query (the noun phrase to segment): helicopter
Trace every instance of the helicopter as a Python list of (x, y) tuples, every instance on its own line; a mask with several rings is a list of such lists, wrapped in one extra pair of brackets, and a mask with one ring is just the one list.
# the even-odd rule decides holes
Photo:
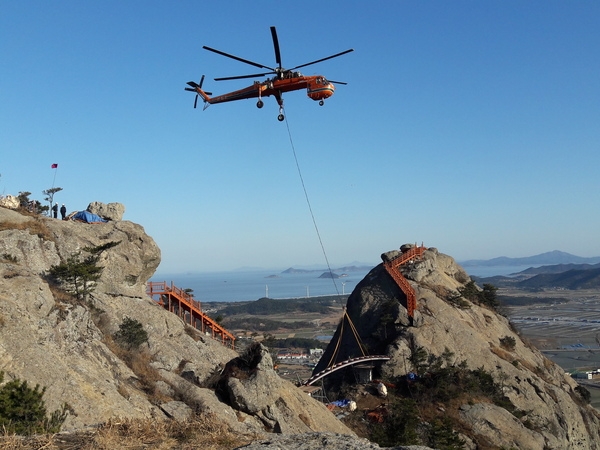
[(279, 106), (278, 121), (284, 121), (282, 93), (306, 88), (308, 97), (319, 102), (319, 106), (323, 106), (324, 100), (332, 96), (335, 90), (334, 84), (348, 84), (344, 82), (328, 80), (323, 75), (303, 76), (297, 69), (338, 57), (355, 50), (351, 49), (342, 52), (288, 69), (282, 67), (280, 51), (276, 29), (273, 25), (270, 29), (275, 53), (276, 67), (271, 67), (238, 57), (207, 46), (202, 47), (207, 50), (215, 53), (262, 69), (268, 69), (269, 72), (237, 76), (218, 78), (213, 79), (217, 81), (231, 80), (261, 77), (271, 75), (275, 75), (263, 81), (256, 81), (248, 87), (217, 96), (211, 97), (212, 93), (204, 91), (202, 87), (205, 78), (203, 74), (199, 83), (192, 81), (188, 82), (185, 90), (196, 93), (194, 108), (197, 106), (198, 96), (202, 97), (205, 110), (209, 105), (245, 99), (258, 98), (257, 107), (261, 109), (264, 105), (262, 97), (274, 96)]

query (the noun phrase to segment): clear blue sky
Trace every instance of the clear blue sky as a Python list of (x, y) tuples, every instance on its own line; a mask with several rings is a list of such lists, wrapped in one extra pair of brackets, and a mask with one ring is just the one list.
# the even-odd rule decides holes
[(557, 249), (582, 256), (599, 256), (600, 70), (600, 1), (333, 1), (309, 4), (279, 1), (232, 2), (164, 1), (5, 1), (0, 2), (0, 193), (33, 192), (32, 198), (44, 199), (40, 191), (52, 187), (54, 172), (49, 166), (58, 162), (55, 185), (64, 188), (55, 198), (71, 211), (84, 209), (92, 201), (124, 203), (125, 219), (141, 224), (162, 249), (161, 272), (228, 270), (246, 266), (277, 268), (325, 263), (300, 181), (285, 122), (278, 122), (276, 101), (269, 97), (260, 111), (251, 100), (193, 109), (194, 94), (184, 91), (185, 83), (206, 74), (205, 88), (216, 95), (246, 86), (251, 80), (216, 82), (212, 78), (253, 73), (261, 70), (201, 49), (204, 44), (268, 66), (275, 64), (269, 26), (277, 27), (284, 67), (292, 67), (354, 47), (353, 53), (300, 70), (306, 75), (322, 74), (331, 79), (349, 82), (321, 107), (299, 90), (284, 97), (291, 136), (314, 215), (331, 266), (357, 261), (377, 264), (380, 254), (408, 242), (422, 242), (460, 260), (528, 256)]

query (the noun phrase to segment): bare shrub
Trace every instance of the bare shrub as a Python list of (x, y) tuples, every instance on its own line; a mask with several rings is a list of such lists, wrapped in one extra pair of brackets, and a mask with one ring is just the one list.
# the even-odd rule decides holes
[(29, 437), (20, 436), (8, 433), (4, 429), (0, 429), (0, 450), (21, 450), (46, 449), (53, 450), (58, 448), (55, 444), (54, 435), (41, 435)]
[(185, 448), (191, 450), (201, 449), (216, 450), (227, 450), (248, 444), (257, 436), (246, 436), (237, 434), (224, 422), (209, 414), (199, 414), (193, 419), (185, 422), (169, 421), (162, 421), (154, 419), (135, 419), (111, 420), (100, 428), (90, 441), (82, 443), (81, 450), (112, 450), (116, 448), (143, 448), (167, 450)]
[(17, 277), (21, 274), (15, 270), (10, 270), (10, 269), (6, 271), (5, 272), (3, 276), (4, 279), (9, 279)]
[(17, 257), (13, 255), (8, 253), (4, 253), (1, 257), (0, 260), (10, 263), (18, 263), (18, 259)]
[(512, 363), (514, 359), (514, 357), (507, 351), (498, 347), (492, 346), (490, 350), (493, 353), (500, 358)]
[(130, 393), (124, 385), (125, 384), (120, 383), (119, 384), (117, 387), (117, 392), (124, 398), (128, 400), (130, 397)]
[(202, 333), (195, 328), (187, 324), (186, 324), (184, 329), (185, 333), (197, 342), (201, 340), (202, 340)]
[(500, 339), (500, 346), (504, 349), (509, 351), (513, 351), (515, 349), (516, 345), (516, 341), (514, 337), (509, 336), (505, 336), (501, 338)]
[(76, 299), (73, 295), (67, 292), (55, 285), (49, 284), (49, 288), (51, 292), (56, 303), (64, 303), (76, 305), (78, 304), (81, 305), (82, 303)]

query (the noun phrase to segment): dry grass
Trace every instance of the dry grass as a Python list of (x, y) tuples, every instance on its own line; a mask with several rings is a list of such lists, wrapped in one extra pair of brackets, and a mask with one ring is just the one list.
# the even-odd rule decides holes
[(145, 349), (139, 349), (131, 350), (125, 349), (117, 344), (110, 335), (104, 334), (103, 341), (108, 348), (113, 353), (127, 365), (134, 373), (138, 379), (138, 383), (135, 387), (143, 391), (148, 396), (148, 400), (152, 403), (171, 400), (160, 393), (156, 386), (156, 382), (162, 379), (157, 369), (151, 366), (154, 356)]
[(512, 363), (515, 359), (513, 355), (509, 352), (505, 350), (490, 343), (490, 351), (497, 356), (504, 360)]
[(169, 450), (226, 450), (245, 445), (259, 437), (251, 435), (241, 435), (235, 432), (225, 423), (217, 420), (214, 416), (207, 414), (199, 414), (194, 419), (184, 422), (179, 422), (164, 420), (140, 419), (113, 419), (95, 430), (76, 433), (64, 433), (51, 436), (39, 436), (28, 438), (13, 436), (0, 436), (0, 450), (109, 450), (120, 449)]
[(19, 230), (26, 231), (30, 234), (35, 235), (45, 240), (51, 241), (55, 240), (51, 232), (46, 223), (46, 220), (38, 216), (31, 220), (18, 223), (14, 222), (4, 222), (0, 223), (0, 231), (9, 230)]

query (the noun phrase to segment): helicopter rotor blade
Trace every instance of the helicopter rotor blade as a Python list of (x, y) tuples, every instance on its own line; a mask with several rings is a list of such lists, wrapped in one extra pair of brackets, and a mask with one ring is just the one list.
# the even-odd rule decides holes
[(337, 81), (327, 79), (327, 81), (328, 81), (334, 84), (346, 85), (349, 83), (345, 82)]
[[(204, 81), (205, 75), (202, 75), (202, 76), (199, 83), (193, 82), (195, 81), (190, 81), (185, 83), (191, 87), (187, 87), (183, 89), (191, 92), (196, 92), (196, 94), (194, 102), (194, 110), (197, 106), (198, 97), (199, 95), (197, 89), (201, 89)], [(210, 92), (205, 92), (205, 94), (209, 95), (209, 96), (213, 94)]]
[(347, 50), (330, 56), (317, 60), (301, 65), (295, 67), (291, 69), (288, 69), (291, 71), (314, 64), (338, 57), (343, 55), (354, 51), (354, 49), (349, 49)]
[(218, 81), (233, 80), (237, 79), (252, 78), (260, 77), (272, 74), (274, 74), (277, 72), (268, 72), (266, 73), (254, 74), (238, 76), (226, 77), (216, 78), (213, 80)]
[(211, 48), (207, 46), (203, 46), (204, 49), (232, 59), (257, 67), (274, 71), (275, 69), (258, 63), (241, 58), (221, 51)]
[(283, 68), (282, 67), (281, 59), (280, 50), (278, 39), (275, 26), (271, 26), (270, 29), (271, 31), (274, 48), (276, 60), (279, 69)]

